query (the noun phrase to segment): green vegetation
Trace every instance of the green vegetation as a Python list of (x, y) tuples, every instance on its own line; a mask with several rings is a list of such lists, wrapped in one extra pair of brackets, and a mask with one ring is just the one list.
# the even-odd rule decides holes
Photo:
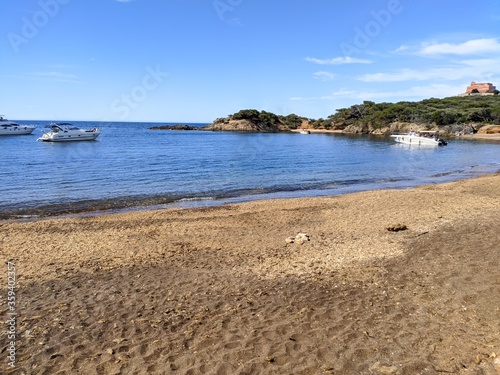
[(337, 129), (342, 130), (347, 128), (351, 131), (367, 133), (386, 128), (395, 123), (417, 124), (429, 129), (442, 126), (444, 131), (455, 129), (459, 131), (465, 127), (476, 129), (487, 124), (500, 124), (500, 97), (497, 92), (493, 95), (474, 95), (455, 97), (450, 97), (441, 99), (435, 98), (426, 99), (418, 102), (403, 101), (395, 103), (365, 101), (361, 104), (354, 105), (348, 108), (342, 108), (326, 118), (309, 119), (293, 114), (284, 116), (254, 109), (244, 109), (224, 119), (217, 119), (216, 122), (232, 120), (248, 120), (257, 126), (260, 131), (267, 131), (271, 129), (278, 131), (284, 131), (300, 127), (305, 120), (310, 127), (317, 129)]
[(500, 95), (471, 95), (470, 96), (452, 97), (440, 99), (434, 98), (426, 99), (419, 102), (377, 103), (370, 101), (365, 101), (361, 104), (339, 109), (328, 118), (337, 126), (357, 125), (363, 127), (375, 129), (387, 126), (394, 122), (405, 122), (433, 126), (433, 125), (442, 126), (455, 124), (474, 123), (481, 125), (492, 124), (500, 124)]
[(304, 119), (295, 114), (290, 114), (286, 116), (279, 116), (280, 121), (291, 129), (295, 129), (299, 127)]
[(265, 111), (259, 111), (255, 109), (244, 109), (234, 114), (229, 116), (229, 119), (236, 120), (247, 120), (251, 122), (260, 127), (275, 127), (280, 125), (284, 125), (290, 129), (295, 129), (299, 127), (305, 119), (295, 114), (290, 114), (286, 116), (279, 115)]
[(272, 126), (277, 125), (280, 121), (277, 115), (269, 112), (263, 111), (259, 112), (258, 110), (252, 109), (244, 109), (246, 110), (241, 110), (230, 117), (234, 120), (240, 120), (244, 119), (250, 121), (255, 124), (259, 126)]

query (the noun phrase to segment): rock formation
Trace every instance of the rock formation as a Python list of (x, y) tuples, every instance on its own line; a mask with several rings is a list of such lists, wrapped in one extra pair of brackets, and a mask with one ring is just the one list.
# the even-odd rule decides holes
[(265, 122), (258, 123), (245, 119), (241, 119), (235, 120), (229, 117), (224, 118), (220, 118), (216, 119), (213, 123), (203, 128), (203, 130), (216, 131), (239, 132), (261, 132), (274, 133), (278, 132), (289, 131), (289, 128), (285, 125), (280, 123), (276, 124), (265, 123)]
[(200, 130), (200, 128), (199, 127), (195, 127), (184, 124), (179, 124), (175, 125), (164, 125), (151, 127), (148, 129), (153, 130)]
[(500, 134), (500, 125), (486, 125), (482, 127), (481, 127), (478, 132), (480, 134)]

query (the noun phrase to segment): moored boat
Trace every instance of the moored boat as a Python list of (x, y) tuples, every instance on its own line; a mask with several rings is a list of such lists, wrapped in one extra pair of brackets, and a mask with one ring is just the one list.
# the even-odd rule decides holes
[(3, 115), (0, 115), (0, 135), (29, 135), (35, 130), (36, 126), (32, 125), (22, 125), (12, 121), (7, 120)]
[(37, 139), (38, 140), (49, 142), (57, 142), (80, 141), (92, 141), (96, 139), (101, 133), (98, 128), (86, 129), (81, 129), (77, 127), (70, 123), (53, 123), (45, 127), (51, 129), (51, 132), (43, 132), (43, 136)]
[(412, 131), (406, 134), (395, 134), (391, 136), (396, 142), (411, 145), (415, 145), (419, 146), (424, 145), (442, 146), (447, 145), (447, 141), (438, 137), (438, 133), (435, 131), (420, 131), (416, 132)]

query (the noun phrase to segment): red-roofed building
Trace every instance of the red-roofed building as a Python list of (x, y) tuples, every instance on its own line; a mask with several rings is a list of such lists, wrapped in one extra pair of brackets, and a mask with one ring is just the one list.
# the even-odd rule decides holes
[(471, 94), (474, 89), (475, 91), (475, 89), (480, 93), (494, 93), (496, 89), (497, 88), (491, 84), (493, 83), (477, 83), (473, 81), (472, 81), (470, 86), (468, 86), (466, 90), (466, 94)]

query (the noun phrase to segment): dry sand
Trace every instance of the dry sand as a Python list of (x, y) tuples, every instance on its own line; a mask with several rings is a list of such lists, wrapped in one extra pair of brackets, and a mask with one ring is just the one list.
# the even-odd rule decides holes
[[(84, 218), (54, 219), (26, 223), (0, 222), (0, 248), (2, 261), (10, 260), (16, 265), (17, 284), (16, 368), (7, 367), (8, 342), (2, 326), (0, 374), (443, 374), (500, 374), (500, 174), (451, 183), (404, 190), (371, 191), (337, 197), (264, 201), (210, 208), (145, 211)], [(284, 240), (303, 231), (311, 237), (301, 245)], [(6, 286), (2, 287), (0, 313), (7, 317)], [(389, 231), (388, 227), (399, 227), (407, 230)]]
[(469, 139), (483, 140), (496, 141), (500, 141), (500, 134), (475, 134), (473, 135), (467, 135), (461, 136), (458, 138)]

